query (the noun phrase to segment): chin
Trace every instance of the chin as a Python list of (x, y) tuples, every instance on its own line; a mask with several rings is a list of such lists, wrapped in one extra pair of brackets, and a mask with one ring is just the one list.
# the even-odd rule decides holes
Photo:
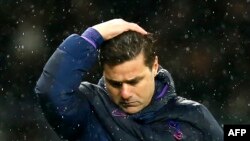
[(137, 113), (141, 111), (141, 109), (135, 108), (123, 108), (123, 111), (128, 114), (133, 114)]

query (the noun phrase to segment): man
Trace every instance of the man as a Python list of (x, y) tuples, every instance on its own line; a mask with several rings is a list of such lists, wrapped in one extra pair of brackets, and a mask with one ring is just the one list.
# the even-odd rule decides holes
[[(223, 141), (223, 131), (209, 111), (202, 104), (176, 96), (175, 91), (174, 84), (170, 74), (158, 64), (158, 59), (155, 53), (155, 49), (151, 35), (135, 23), (131, 23), (120, 19), (114, 19), (94, 26), (88, 29), (80, 36), (75, 34), (68, 37), (59, 47), (54, 53), (46, 64), (42, 74), (37, 83), (35, 90), (39, 98), (43, 112), (56, 133), (63, 139), (74, 141), (137, 141), (141, 140), (146, 141), (174, 141), (178, 140), (189, 141)], [(97, 61), (98, 55), (103, 72), (103, 76), (97, 85), (86, 82), (82, 82), (90, 69)]]

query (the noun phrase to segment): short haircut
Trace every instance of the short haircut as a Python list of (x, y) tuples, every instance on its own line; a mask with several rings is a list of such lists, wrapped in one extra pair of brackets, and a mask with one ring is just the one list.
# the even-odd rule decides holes
[(124, 62), (129, 61), (135, 58), (141, 53), (143, 53), (145, 66), (146, 65), (147, 66), (151, 69), (153, 65), (155, 59), (156, 53), (156, 48), (154, 45), (155, 40), (153, 38), (152, 34), (143, 35), (137, 32), (133, 31), (127, 31), (116, 37), (111, 39), (104, 42), (100, 49), (100, 52), (99, 61), (102, 68), (103, 70), (104, 65), (113, 66), (124, 63)]

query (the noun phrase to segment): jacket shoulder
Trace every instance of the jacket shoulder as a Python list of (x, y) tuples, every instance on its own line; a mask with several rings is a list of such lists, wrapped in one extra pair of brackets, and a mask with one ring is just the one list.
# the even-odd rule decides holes
[(178, 109), (179, 110), (186, 113), (187, 112), (197, 112), (201, 114), (203, 113), (198, 111), (204, 108), (206, 108), (203, 104), (199, 103), (199, 102), (188, 99), (178, 96), (172, 101), (172, 105)]
[(176, 115), (176, 118), (180, 120), (178, 121), (182, 121), (191, 124), (203, 133), (205, 139), (216, 141), (221, 141), (223, 137), (223, 133), (222, 128), (221, 128), (216, 120), (213, 116), (211, 112), (207, 109), (207, 107), (200, 103), (195, 101), (186, 99), (181, 97), (176, 97), (175, 101), (173, 105), (175, 105), (174, 112), (178, 113), (180, 113)]
[(187, 106), (198, 107), (202, 105), (202, 104), (196, 101), (191, 100), (178, 96), (176, 98), (176, 104), (182, 106)]
[(170, 113), (171, 113), (181, 120), (188, 121), (195, 124), (200, 124), (200, 122), (207, 121), (208, 119), (206, 118), (211, 117), (206, 115), (211, 115), (207, 108), (202, 104), (198, 102), (191, 100), (178, 96), (172, 100), (170, 101), (172, 101), (169, 105), (171, 108)]

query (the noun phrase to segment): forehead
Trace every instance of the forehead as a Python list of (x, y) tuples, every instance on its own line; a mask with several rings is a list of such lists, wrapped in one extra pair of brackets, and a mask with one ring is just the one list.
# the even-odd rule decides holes
[(113, 66), (106, 65), (105, 63), (104, 68), (103, 74), (104, 72), (104, 77), (108, 78), (109, 79), (120, 81), (133, 79), (135, 77), (144, 75), (148, 68), (149, 71), (149, 69), (145, 64), (144, 59), (144, 55), (143, 57), (142, 53), (135, 58), (129, 61), (124, 62), (124, 63)]

